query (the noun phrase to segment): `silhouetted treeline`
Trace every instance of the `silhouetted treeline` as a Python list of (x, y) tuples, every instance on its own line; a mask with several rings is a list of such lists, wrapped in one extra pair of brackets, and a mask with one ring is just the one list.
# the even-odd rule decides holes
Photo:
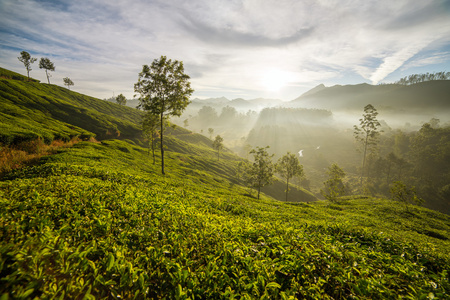
[(450, 213), (450, 127), (439, 127), (439, 120), (433, 119), (429, 123), (425, 123), (419, 131), (406, 133), (399, 130), (393, 131), (385, 135), (381, 141), (379, 154), (370, 157), (368, 166), (369, 178), (369, 184), (372, 194), (378, 194), (379, 193), (385, 196), (389, 196), (389, 186), (395, 181), (400, 181), (404, 182), (410, 186), (415, 186), (419, 197), (426, 201), (425, 206), (445, 212)]
[(409, 85), (427, 81), (440, 80), (449, 80), (450, 78), (450, 72), (442, 72), (428, 73), (428, 72), (424, 74), (413, 74), (405, 77), (393, 83), (396, 83), (394, 84)]

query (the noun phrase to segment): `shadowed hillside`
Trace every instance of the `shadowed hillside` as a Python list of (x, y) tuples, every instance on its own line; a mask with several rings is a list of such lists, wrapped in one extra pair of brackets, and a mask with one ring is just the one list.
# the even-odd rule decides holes
[(359, 113), (365, 105), (369, 103), (376, 107), (388, 122), (389, 124), (400, 125), (405, 122), (418, 123), (426, 121), (433, 117), (439, 118), (443, 121), (449, 121), (450, 111), (450, 101), (448, 101), (448, 95), (450, 95), (450, 80), (436, 80), (406, 86), (398, 84), (374, 85), (365, 84), (325, 87), (316, 88), (308, 92), (294, 100), (284, 104), (285, 107), (298, 107), (327, 109), (333, 111), (333, 113)]

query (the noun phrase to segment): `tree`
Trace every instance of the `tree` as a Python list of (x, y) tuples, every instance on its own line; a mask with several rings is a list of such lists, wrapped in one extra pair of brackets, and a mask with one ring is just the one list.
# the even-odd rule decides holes
[(55, 67), (53, 63), (54, 62), (51, 62), (49, 58), (41, 58), (39, 62), (39, 68), (41, 69), (45, 69), (46, 74), (48, 82), (48, 84), (50, 84), (49, 77), (51, 77), (51, 75), (47, 72), (50, 71), (55, 71)]
[(64, 77), (66, 78), (63, 78), (64, 83), (68, 88), (70, 91), (70, 86), (73, 86), (74, 84), (72, 80), (68, 77)]
[(346, 174), (337, 164), (332, 164), (328, 169), (327, 173), (329, 177), (324, 183), (324, 188), (320, 191), (323, 196), (328, 200), (335, 202), (337, 198), (346, 194), (346, 189), (342, 179), (345, 178)]
[(264, 148), (262, 147), (257, 147), (250, 152), (254, 157), (254, 162), (248, 166), (249, 168), (246, 173), (248, 176), (247, 181), (250, 185), (258, 190), (258, 194), (257, 198), (260, 199), (260, 193), (261, 187), (265, 186), (271, 183), (273, 178), (274, 170), (274, 165), (271, 160), (273, 156), (268, 154), (267, 149), (270, 147), (268, 146)]
[(125, 96), (123, 94), (119, 94), (116, 98), (116, 103), (120, 105), (126, 105), (127, 100)]
[(213, 143), (213, 148), (216, 149), (217, 149), (218, 153), (218, 160), (220, 160), (220, 149), (224, 148), (223, 147), (223, 138), (219, 135), (218, 134), (215, 138), (215, 139)]
[(158, 116), (148, 113), (144, 115), (142, 122), (142, 128), (144, 137), (149, 140), (149, 151), (152, 150), (153, 164), (157, 163), (156, 162), (155, 149), (155, 135), (157, 135), (158, 122), (159, 120)]
[(363, 118), (360, 119), (360, 127), (354, 124), (354, 134), (356, 141), (360, 143), (362, 147), (363, 151), (363, 158), (361, 174), (360, 180), (361, 186), (363, 179), (367, 153), (368, 150), (373, 152), (377, 143), (380, 132), (378, 129), (381, 125), (376, 117), (378, 114), (377, 110), (370, 104), (369, 104), (364, 107), (364, 111)]
[(210, 135), (210, 139), (212, 139), (212, 136), (214, 132), (214, 129), (212, 128), (208, 128), (208, 132)]
[(217, 112), (216, 111), (213, 107), (209, 106), (203, 106), (198, 112), (198, 116), (200, 120), (201, 123), (205, 125), (210, 125), (216, 122), (218, 118)]
[(185, 128), (187, 128), (189, 125), (189, 120), (187, 119), (186, 118), (183, 122)]
[(29, 73), (32, 69), (31, 68), (31, 64), (35, 62), (37, 60), (36, 58), (32, 58), (30, 54), (29, 53), (25, 51), (21, 51), (21, 56), (17, 58), (24, 64), (24, 65), (27, 71), (28, 81), (30, 78)]
[(162, 56), (158, 59), (155, 59), (150, 66), (144, 65), (142, 70), (139, 74), (139, 78), (134, 87), (135, 92), (140, 93), (139, 101), (140, 103), (138, 107), (151, 114), (159, 117), (160, 135), (161, 163), (161, 171), (163, 175), (165, 174), (164, 167), (164, 146), (163, 142), (164, 132), (164, 124), (166, 119), (171, 116), (180, 116), (182, 112), (190, 102), (188, 97), (195, 91), (190, 87), (189, 76), (184, 73), (184, 67), (182, 62), (175, 60), (167, 59), (166, 56)]
[(408, 210), (408, 205), (409, 203), (413, 204), (418, 205), (422, 204), (424, 202), (422, 199), (418, 198), (416, 194), (415, 187), (407, 187), (404, 183), (400, 181), (397, 181), (392, 184), (390, 190), (393, 200), (398, 201), (404, 203), (407, 210)]
[(303, 168), (299, 161), (297, 156), (288, 152), (288, 153), (279, 159), (277, 165), (277, 170), (285, 179), (286, 177), (286, 201), (288, 201), (289, 184), (289, 180), (292, 178), (297, 176), (300, 177), (303, 175)]

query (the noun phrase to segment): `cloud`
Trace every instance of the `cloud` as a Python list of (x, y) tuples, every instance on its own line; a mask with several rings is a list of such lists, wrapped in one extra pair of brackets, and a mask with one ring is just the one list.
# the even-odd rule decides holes
[(263, 46), (272, 47), (280, 47), (297, 42), (309, 36), (313, 33), (313, 29), (311, 28), (302, 29), (289, 36), (283, 37), (275, 38), (253, 33), (241, 32), (228, 28), (220, 28), (222, 29), (215, 28), (192, 19), (190, 19), (183, 22), (183, 27), (190, 33), (194, 35), (203, 42), (206, 42), (224, 47), (265, 47)]
[[(343, 83), (350, 78), (376, 83), (401, 69), (405, 72), (417, 65), (433, 73), (437, 62), (448, 64), (450, 49), (450, 24), (448, 1), (385, 0), (356, 2), (351, 0), (277, 0), (200, 0), (184, 1), (142, 0), (128, 1), (86, 0), (74, 1), (0, 0), (0, 64), (20, 73), (23, 68), (17, 58), (19, 52), (25, 49), (37, 57), (47, 56), (55, 62), (56, 70), (53, 75), (55, 82), (68, 74), (73, 77), (78, 91), (103, 98), (112, 96), (112, 91), (119, 91), (130, 97), (134, 94), (133, 85), (143, 64), (148, 64), (161, 55), (184, 61), (186, 70), (191, 76), (196, 95), (232, 96), (238, 94), (256, 98), (265, 93), (261, 89), (260, 79), (267, 70), (278, 70), (289, 75), (289, 85), (278, 94), (287, 101), (295, 93), (301, 94), (307, 89), (325, 81)], [(44, 73), (34, 70), (33, 74), (45, 80)]]

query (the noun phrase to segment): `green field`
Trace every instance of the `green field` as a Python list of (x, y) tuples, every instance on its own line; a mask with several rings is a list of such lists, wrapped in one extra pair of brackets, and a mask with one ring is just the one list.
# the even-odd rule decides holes
[[(155, 165), (140, 139), (139, 127), (132, 115), (140, 112), (110, 103), (75, 93), (56, 86), (2, 78), (0, 87), (1, 93), (0, 125), (3, 147), (25, 140), (39, 137), (50, 140), (76, 136), (97, 137), (101, 142), (82, 141), (69, 148), (63, 148), (24, 167), (1, 174), (0, 188), (0, 299), (296, 299), (449, 299), (450, 235), (450, 216), (421, 207), (409, 206), (389, 200), (354, 196), (332, 203), (327, 201), (301, 202), (280, 202), (264, 194), (261, 200), (255, 199), (256, 193), (241, 185), (236, 173), (239, 157), (228, 151), (219, 160), (206, 138), (179, 128), (170, 130), (167, 141), (166, 176), (160, 176), (159, 157)], [(72, 107), (71, 113), (78, 110), (80, 114), (70, 122), (62, 117), (67, 107)], [(106, 128), (117, 128), (122, 134), (114, 136), (103, 134)], [(38, 122), (35, 118), (39, 114), (47, 116)]]

